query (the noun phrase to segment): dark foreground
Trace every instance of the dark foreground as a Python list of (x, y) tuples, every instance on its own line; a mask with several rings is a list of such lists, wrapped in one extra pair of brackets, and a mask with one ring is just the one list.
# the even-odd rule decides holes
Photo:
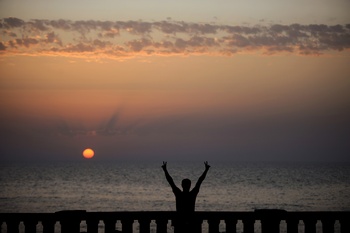
[[(20, 224), (24, 223), (25, 233), (35, 233), (37, 230), (37, 224), (41, 223), (43, 233), (55, 233), (55, 223), (60, 223), (60, 233), (80, 233), (80, 225), (82, 221), (86, 222), (88, 233), (98, 233), (100, 220), (104, 224), (104, 228), (103, 232), (108, 233), (121, 232), (116, 230), (116, 222), (120, 221), (123, 233), (134, 233), (133, 223), (137, 220), (139, 224), (139, 233), (151, 233), (151, 221), (157, 225), (154, 228), (157, 233), (167, 233), (169, 228), (168, 221), (175, 222), (180, 219), (185, 219), (175, 212), (169, 211), (151, 211), (129, 212), (87, 212), (83, 210), (73, 210), (71, 211), (62, 211), (54, 213), (0, 213), (0, 221), (1, 225), (5, 223), (3, 227), (7, 233), (18, 233)], [(197, 212), (190, 216), (186, 216), (187, 221), (193, 226), (191, 232), (179, 232), (180, 227), (174, 226), (174, 233), (198, 233), (202, 232), (202, 222), (207, 220), (209, 233), (219, 233), (219, 223), (225, 223), (225, 233), (237, 233), (237, 223), (240, 221), (243, 225), (242, 229), (244, 233), (254, 233), (257, 223), (260, 221), (261, 233), (279, 233), (281, 220), (286, 223), (286, 233), (298, 233), (301, 223), (304, 227), (303, 233), (318, 233), (317, 225), (322, 224), (321, 232), (326, 233), (335, 233), (335, 224), (338, 226), (336, 232), (345, 233), (350, 233), (350, 211), (332, 212), (309, 212), (305, 211), (301, 212), (289, 212), (282, 210), (256, 210), (251, 212)]]

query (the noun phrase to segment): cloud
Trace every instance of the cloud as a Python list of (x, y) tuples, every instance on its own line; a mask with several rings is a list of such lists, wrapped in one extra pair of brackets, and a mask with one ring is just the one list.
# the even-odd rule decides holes
[(57, 35), (53, 32), (49, 32), (51, 33), (46, 34), (46, 42), (49, 43), (56, 43), (62, 46), (62, 42), (58, 36), (59, 35)]
[(7, 49), (6, 48), (6, 47), (1, 41), (0, 43), (0, 51)]
[(24, 38), (22, 39), (17, 39), (15, 40), (17, 45), (21, 46), (25, 46), (25, 47), (29, 48), (30, 46), (38, 44), (40, 42), (37, 39), (33, 38)]
[(25, 21), (22, 20), (17, 18), (10, 17), (8, 18), (4, 18), (2, 21), (2, 27), (7, 28), (13, 28), (20, 27), (24, 25), (25, 25)]
[(120, 117), (119, 115), (121, 115), (118, 113), (114, 113), (107, 122), (103, 122), (100, 126), (99, 129), (95, 130), (98, 134), (103, 135), (109, 136), (110, 135), (114, 135), (119, 132), (121, 132), (117, 129), (116, 124), (117, 124)]
[(50, 54), (66, 56), (106, 56), (111, 58), (130, 57), (140, 55), (177, 55), (181, 54), (230, 55), (240, 52), (261, 52), (266, 54), (287, 53), (304, 54), (302, 55), (314, 54), (318, 55), (330, 51), (343, 51), (350, 48), (350, 24), (342, 25), (311, 24), (307, 25), (296, 24), (284, 25), (279, 24), (246, 26), (234, 25), (203, 24), (187, 22), (167, 21), (146, 22), (140, 21), (101, 21), (91, 20), (87, 21), (55, 20), (34, 20), (26, 21), (16, 18), (5, 18), (0, 20), (1, 34), (3, 39), (1, 46), (2, 54), (34, 54), (43, 55)]
[(135, 40), (127, 42), (126, 44), (129, 48), (131, 51), (138, 52), (144, 49), (145, 47), (152, 46), (152, 41), (148, 39), (144, 38), (143, 38), (139, 40)]

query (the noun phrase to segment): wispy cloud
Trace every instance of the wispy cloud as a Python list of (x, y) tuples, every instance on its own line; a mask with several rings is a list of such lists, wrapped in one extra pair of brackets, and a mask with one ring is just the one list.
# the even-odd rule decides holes
[(34, 20), (26, 21), (16, 18), (5, 18), (0, 20), (1, 39), (0, 46), (0, 53), (4, 55), (9, 54), (53, 55), (64, 56), (97, 56), (115, 58), (123, 58), (138, 55), (187, 55), (196, 54), (219, 55), (231, 55), (242, 52), (253, 51), (269, 54), (273, 54), (282, 52), (309, 55), (320, 54), (330, 51), (342, 51), (350, 48), (350, 24), (344, 25), (333, 25), (317, 24), (303, 25), (299, 24), (283, 25), (278, 24), (272, 25), (237, 26), (229, 25), (205, 24), (171, 21), (146, 22), (140, 21), (98, 21), (94, 20), (86, 21), (56, 20)]

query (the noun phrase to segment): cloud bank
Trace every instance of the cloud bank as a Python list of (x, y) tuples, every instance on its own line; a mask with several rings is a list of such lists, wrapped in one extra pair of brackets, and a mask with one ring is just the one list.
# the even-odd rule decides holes
[(123, 58), (141, 55), (158, 55), (162, 56), (177, 55), (231, 55), (244, 52), (258, 52), (266, 54), (291, 53), (306, 55), (318, 55), (330, 51), (343, 51), (350, 48), (350, 24), (344, 25), (331, 25), (317, 24), (303, 25), (299, 24), (283, 25), (278, 24), (272, 25), (237, 26), (170, 21), (145, 22), (141, 21), (98, 21), (94, 20), (86, 21), (56, 20), (41, 20), (37, 19), (28, 21), (12, 17), (0, 19), (0, 26), (1, 38), (0, 45), (0, 54), (41, 55), (72, 56), (96, 56), (112, 58)]

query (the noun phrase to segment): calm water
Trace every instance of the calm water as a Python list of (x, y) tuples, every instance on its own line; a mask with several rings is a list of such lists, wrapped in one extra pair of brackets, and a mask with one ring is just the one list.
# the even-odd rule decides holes
[[(0, 212), (53, 212), (70, 209), (84, 209), (88, 211), (102, 211), (175, 210), (174, 197), (161, 169), (161, 163), (143, 162), (97, 162), (93, 160), (86, 160), (78, 162), (0, 164)], [(196, 210), (207, 211), (251, 211), (257, 208), (276, 208), (290, 211), (345, 210), (350, 211), (350, 164), (322, 163), (243, 163), (211, 162), (212, 166), (197, 198)], [(180, 185), (182, 178), (190, 178), (194, 184), (205, 168), (202, 162), (191, 163), (169, 162), (168, 169), (176, 184)]]

